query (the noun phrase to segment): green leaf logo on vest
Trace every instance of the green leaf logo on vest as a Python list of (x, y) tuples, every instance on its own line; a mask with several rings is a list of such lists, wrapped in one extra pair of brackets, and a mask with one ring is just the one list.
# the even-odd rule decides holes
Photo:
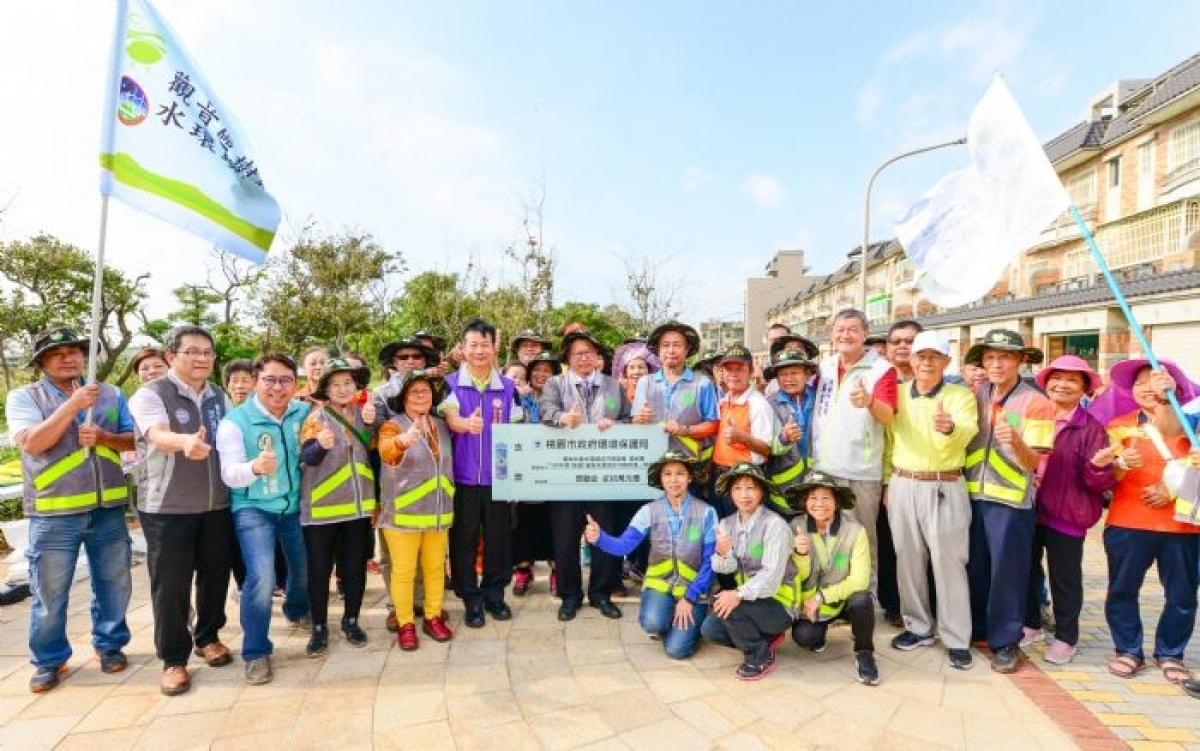
[(140, 64), (149, 66), (158, 63), (166, 56), (167, 46), (165, 39), (159, 34), (146, 30), (142, 17), (135, 13), (128, 16), (125, 51), (130, 58)]
[(115, 405), (104, 410), (104, 417), (110, 422), (114, 424), (118, 423), (118, 410)]
[(749, 546), (747, 552), (752, 559), (761, 560), (764, 552), (764, 546), (762, 541), (756, 541)]
[(695, 402), (695, 397), (694, 393), (690, 392), (685, 392), (680, 395), (680, 400), (682, 404), (685, 408), (689, 408), (693, 406)]
[(612, 411), (617, 409), (618, 403), (617, 398), (611, 395), (605, 397), (605, 405), (607, 410)]
[(849, 555), (844, 552), (839, 552), (834, 557), (833, 564), (836, 569), (844, 569), (848, 567), (849, 563)]
[(688, 540), (691, 542), (698, 542), (701, 538), (701, 530), (698, 526), (690, 525), (687, 529), (686, 535)]

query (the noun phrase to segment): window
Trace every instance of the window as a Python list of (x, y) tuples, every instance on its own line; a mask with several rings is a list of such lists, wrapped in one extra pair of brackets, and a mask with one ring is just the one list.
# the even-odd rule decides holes
[(1156, 190), (1156, 140), (1151, 140), (1139, 145), (1138, 150), (1137, 205), (1137, 211), (1143, 211), (1153, 207)]
[(1096, 179), (1095, 168), (1088, 170), (1073, 177), (1067, 182), (1067, 191), (1072, 202), (1080, 208), (1094, 204), (1096, 200)]
[(1110, 222), (1120, 218), (1121, 180), (1121, 156), (1106, 161), (1106, 171), (1107, 178), (1105, 222)]
[(867, 299), (866, 313), (869, 320), (874, 321), (880, 321), (889, 319), (891, 312), (891, 299), (890, 295), (884, 294), (876, 294)]
[(1167, 165), (1168, 179), (1175, 177), (1200, 165), (1200, 119), (1175, 129), (1170, 134)]
[(1108, 186), (1110, 189), (1115, 188), (1119, 189), (1120, 185), (1120, 170), (1121, 158), (1117, 157), (1107, 161)]

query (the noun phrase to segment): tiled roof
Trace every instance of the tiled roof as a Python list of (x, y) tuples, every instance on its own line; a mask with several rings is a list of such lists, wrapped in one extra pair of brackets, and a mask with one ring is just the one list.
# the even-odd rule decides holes
[(1149, 85), (1154, 86), (1154, 92), (1137, 107), (1135, 117), (1142, 117), (1200, 86), (1200, 54), (1197, 54), (1168, 71)]

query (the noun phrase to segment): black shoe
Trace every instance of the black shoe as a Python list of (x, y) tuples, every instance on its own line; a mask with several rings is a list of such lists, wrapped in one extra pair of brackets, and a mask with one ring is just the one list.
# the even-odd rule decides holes
[(902, 629), (904, 628), (904, 623), (903, 618), (899, 612), (885, 612), (884, 617), (885, 622), (894, 627)]
[(564, 622), (571, 621), (576, 617), (579, 607), (579, 603), (572, 601), (564, 601), (560, 606), (558, 613), (558, 620)]
[(328, 627), (325, 625), (314, 625), (310, 639), (308, 642), (305, 653), (309, 658), (315, 658), (325, 654), (327, 650), (328, 642)]
[(97, 652), (101, 671), (107, 674), (119, 673), (125, 670), (128, 666), (128, 657), (120, 650), (112, 650), (105, 652)]
[(465, 611), (464, 622), (467, 627), (475, 629), (482, 628), (486, 622), (484, 612), (482, 608), (478, 606), (468, 606)]
[(1015, 672), (1019, 665), (1020, 660), (1024, 655), (1018, 646), (1014, 644), (1005, 646), (994, 650), (991, 665), (993, 671), (1006, 674)]
[(935, 639), (932, 634), (923, 636), (915, 634), (906, 630), (892, 639), (891, 646), (895, 649), (902, 651), (911, 651), (920, 647), (929, 646), (935, 643)]
[(824, 638), (818, 643), (809, 647), (810, 652), (819, 654), (825, 651), (827, 644), (826, 640)]
[(1191, 678), (1183, 681), (1178, 684), (1183, 692), (1190, 697), (1197, 699), (1200, 699), (1200, 678)]
[(873, 686), (877, 684), (879, 680), (879, 675), (877, 665), (872, 651), (861, 651), (856, 653), (856, 657), (857, 677), (859, 682), (865, 685)]
[(50, 691), (58, 685), (67, 672), (67, 667), (65, 663), (57, 666), (36, 668), (34, 673), (29, 682), (30, 691), (34, 693), (42, 693)]
[(949, 663), (953, 668), (961, 670), (967, 670), (971, 668), (973, 663), (973, 659), (969, 649), (952, 649), (947, 649), (947, 655)]
[(485, 602), (484, 608), (496, 621), (504, 621), (511, 620), (513, 616), (512, 611), (503, 600), (493, 603), (489, 603)]
[(344, 618), (341, 622), (341, 630), (348, 644), (357, 648), (366, 647), (368, 638), (366, 634), (357, 623), (357, 618)]
[(594, 600), (589, 602), (590, 606), (599, 610), (604, 617), (612, 619), (618, 619), (622, 617), (622, 611), (608, 598)]
[(775, 659), (768, 659), (765, 663), (757, 663), (744, 662), (736, 669), (735, 675), (739, 680), (750, 681), (755, 681), (761, 679), (774, 670), (775, 666)]

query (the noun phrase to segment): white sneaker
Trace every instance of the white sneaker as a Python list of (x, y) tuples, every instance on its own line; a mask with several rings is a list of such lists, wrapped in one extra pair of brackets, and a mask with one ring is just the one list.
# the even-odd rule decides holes
[(1041, 629), (1032, 629), (1027, 627), (1023, 627), (1023, 635), (1018, 646), (1025, 647), (1045, 639), (1045, 632)]

